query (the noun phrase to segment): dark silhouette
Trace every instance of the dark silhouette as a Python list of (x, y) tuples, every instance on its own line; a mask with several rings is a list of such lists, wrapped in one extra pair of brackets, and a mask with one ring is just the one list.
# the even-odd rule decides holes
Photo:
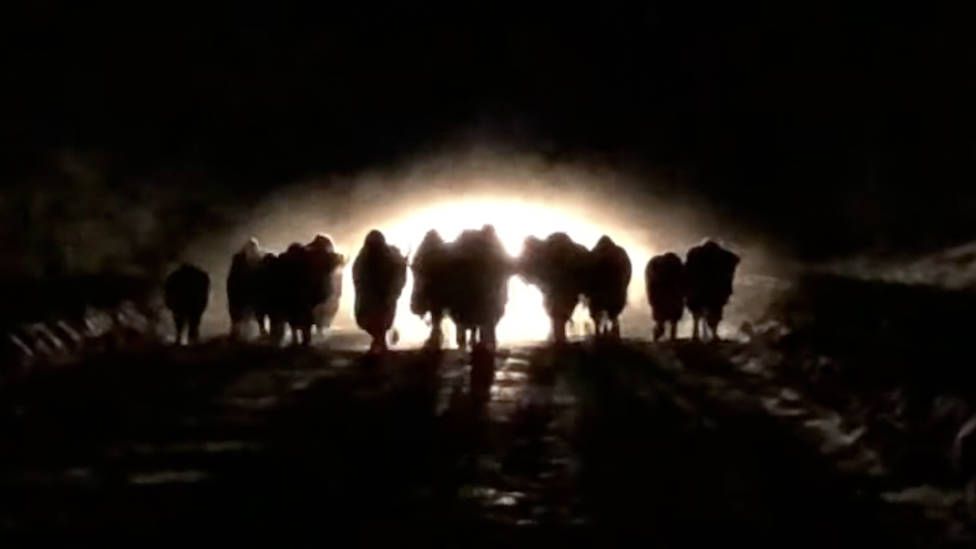
[(353, 278), (355, 289), (355, 316), (358, 325), (372, 337), (370, 352), (386, 351), (385, 335), (392, 326), (396, 310), (396, 303), (406, 282), (406, 259), (395, 246), (387, 245), (384, 235), (375, 229), (366, 236), (363, 246), (353, 263)]
[[(257, 318), (258, 301), (262, 298), (260, 284), (262, 254), (257, 239), (252, 237), (232, 259), (231, 268), (227, 278), (227, 292), (228, 310), (231, 322), (231, 337), (240, 337), (246, 322)], [(259, 324), (263, 332), (263, 323), (258, 319)]]
[(543, 295), (545, 309), (551, 320), (553, 337), (556, 342), (564, 342), (566, 338), (566, 326), (585, 288), (588, 249), (572, 241), (568, 235), (558, 231), (543, 240), (530, 236), (525, 241), (522, 253), (519, 259), (519, 272), (526, 281), (539, 287)]
[(321, 331), (329, 327), (338, 309), (342, 280), (342, 267), (346, 258), (335, 252), (333, 242), (325, 235), (319, 234), (307, 245), (294, 243), (283, 253), (277, 256), (271, 253), (261, 255), (255, 239), (251, 240), (242, 251), (235, 255), (228, 281), (228, 295), (232, 321), (232, 334), (239, 334), (239, 323), (254, 318), (263, 337), (269, 334), (276, 341), (281, 341), (286, 325), (291, 326), (294, 343), (310, 344), (313, 326)]
[(210, 279), (206, 272), (190, 264), (184, 264), (167, 277), (165, 283), (165, 303), (173, 315), (176, 333), (175, 344), (181, 344), (183, 335), (184, 327), (188, 325), (188, 342), (193, 343), (198, 342), (200, 320), (208, 301), (210, 285)]
[(712, 339), (718, 339), (718, 326), (722, 318), (723, 309), (732, 293), (732, 285), (736, 268), (741, 259), (736, 254), (723, 248), (709, 239), (703, 244), (692, 248), (687, 255), (685, 271), (686, 275), (686, 304), (694, 319), (692, 339), (697, 340), (699, 336), (700, 320), (704, 320)]
[(306, 247), (299, 243), (293, 243), (288, 248), (278, 259), (281, 288), (282, 307), (284, 311), (285, 321), (291, 326), (293, 342), (307, 346), (310, 342), (311, 328), (313, 321), (312, 304), (315, 298), (315, 284), (310, 267), (310, 254)]
[(342, 268), (345, 262), (344, 256), (335, 252), (333, 241), (326, 235), (319, 234), (306, 246), (308, 265), (308, 276), (310, 305), (312, 312), (312, 324), (320, 333), (330, 326), (338, 310), (342, 289)]
[(608, 336), (619, 339), (620, 332), (618, 316), (626, 305), (628, 288), (632, 273), (631, 262), (625, 250), (604, 234), (590, 252), (587, 282), (584, 292), (591, 317), (594, 323), (597, 336)]
[(260, 264), (257, 279), (255, 314), (261, 336), (270, 336), (276, 341), (280, 340), (284, 332), (285, 316), (283, 289), (287, 283), (282, 277), (278, 257), (273, 253), (265, 253)]
[(415, 279), (411, 303), (412, 312), (419, 315), (431, 314), (431, 334), (428, 340), (430, 346), (439, 347), (442, 339), (441, 322), (444, 314), (449, 315), (457, 329), (457, 341), (459, 348), (466, 348), (468, 343), (494, 350), (497, 344), (494, 328), (504, 313), (507, 300), (507, 282), (513, 271), (513, 260), (505, 251), (493, 227), (487, 224), (479, 230), (465, 230), (454, 242), (445, 243), (436, 231), (429, 231), (415, 254), (412, 267)]
[(682, 316), (685, 305), (685, 281), (684, 266), (680, 258), (677, 254), (670, 252), (665, 254), (652, 257), (648, 262), (645, 269), (645, 284), (648, 303), (651, 308), (654, 321), (653, 340), (658, 341), (664, 334), (666, 327), (670, 327), (670, 340), (677, 340), (677, 326)]
[(513, 271), (513, 262), (504, 249), (492, 225), (485, 225), (481, 230), (464, 230), (456, 241), (447, 246), (451, 267), (455, 282), (449, 286), (451, 293), (447, 311), (457, 327), (457, 347), (464, 349), (470, 340), (472, 347), (480, 346), (490, 350), (495, 349), (497, 344), (495, 332), (498, 321), (503, 316), (507, 300), (507, 282)]
[(445, 242), (436, 230), (430, 230), (425, 235), (420, 245), (415, 252), (411, 267), (414, 279), (411, 297), (411, 312), (422, 317), (430, 313), (431, 332), (426, 344), (433, 348), (440, 348), (443, 341), (442, 320), (450, 298), (445, 290), (445, 283), (451, 280), (451, 271)]

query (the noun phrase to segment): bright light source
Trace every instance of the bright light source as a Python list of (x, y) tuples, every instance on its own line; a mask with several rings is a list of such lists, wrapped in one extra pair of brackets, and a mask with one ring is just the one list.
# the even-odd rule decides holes
[[(633, 234), (625, 228), (599, 226), (589, 221), (585, 213), (522, 200), (487, 197), (440, 202), (414, 207), (403, 217), (377, 227), (386, 235), (387, 241), (399, 247), (402, 252), (412, 254), (428, 230), (436, 229), (446, 241), (451, 241), (466, 229), (479, 229), (485, 224), (492, 224), (509, 254), (517, 256), (526, 237), (532, 235), (543, 238), (556, 231), (564, 231), (579, 243), (590, 249), (603, 234), (607, 234), (628, 251), (634, 271), (628, 295), (632, 306), (643, 301), (643, 268), (652, 251), (637, 247), (633, 242)], [(505, 313), (496, 330), (499, 342), (508, 343), (544, 340), (549, 334), (549, 321), (542, 306), (542, 296), (538, 290), (515, 276), (509, 282), (509, 298)], [(413, 277), (408, 273), (407, 284), (399, 301), (395, 324), (403, 343), (418, 344), (429, 335), (429, 327), (425, 321), (410, 312), (409, 305)], [(342, 304), (336, 326), (351, 328), (356, 326), (352, 316), (353, 294), (351, 269), (347, 267)], [(582, 335), (589, 320), (587, 310), (581, 305), (574, 315), (569, 334)], [(445, 341), (453, 341), (453, 326), (445, 321)], [(358, 248), (345, 251), (353, 258)], [(373, 227), (363, 227), (363, 235)]]
[(509, 254), (515, 256), (520, 252), (524, 239), (530, 235), (543, 238), (556, 231), (565, 231), (576, 241), (588, 247), (593, 246), (603, 233), (599, 228), (586, 222), (583, 218), (537, 204), (514, 200), (485, 199), (442, 203), (413, 211), (406, 217), (392, 223), (387, 234), (388, 240), (398, 245), (409, 247), (417, 245), (428, 230), (436, 229), (446, 241), (454, 240), (464, 229), (477, 229), (487, 223), (493, 224), (499, 237)]

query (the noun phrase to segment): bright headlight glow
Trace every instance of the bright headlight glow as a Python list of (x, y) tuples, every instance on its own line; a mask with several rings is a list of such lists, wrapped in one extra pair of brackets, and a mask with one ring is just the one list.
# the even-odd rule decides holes
[[(578, 243), (591, 248), (603, 234), (607, 234), (628, 251), (634, 269), (628, 297), (632, 305), (643, 299), (643, 267), (652, 252), (634, 245), (633, 235), (623, 228), (601, 226), (590, 221), (584, 212), (561, 208), (533, 201), (487, 197), (440, 201), (426, 205), (421, 204), (409, 209), (406, 215), (376, 227), (385, 234), (388, 242), (399, 247), (402, 252), (412, 254), (428, 230), (436, 229), (446, 241), (454, 240), (464, 229), (477, 229), (486, 224), (493, 224), (507, 252), (514, 257), (520, 253), (525, 238), (531, 235), (543, 238), (556, 231), (564, 231)], [(509, 299), (504, 316), (496, 329), (499, 342), (508, 343), (544, 340), (549, 334), (549, 321), (543, 308), (541, 293), (515, 275), (509, 282)], [(408, 274), (407, 284), (399, 301), (395, 324), (402, 342), (412, 344), (421, 343), (429, 334), (429, 324), (409, 311), (412, 275)], [(336, 326), (347, 328), (356, 326), (352, 318), (353, 290), (350, 265), (346, 268), (343, 300)], [(590, 317), (582, 304), (575, 312), (569, 334), (580, 335), (586, 332)], [(453, 327), (450, 322), (444, 322), (446, 341), (453, 341)], [(347, 251), (352, 258), (359, 249), (351, 249)], [(364, 227), (363, 235), (372, 227)]]

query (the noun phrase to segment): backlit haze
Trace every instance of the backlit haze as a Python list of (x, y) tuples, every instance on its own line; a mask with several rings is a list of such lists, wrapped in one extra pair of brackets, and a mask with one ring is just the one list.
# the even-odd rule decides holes
[[(307, 243), (319, 231), (332, 237), (339, 252), (347, 256), (341, 305), (333, 326), (336, 330), (355, 330), (351, 263), (369, 229), (380, 229), (390, 242), (411, 256), (428, 230), (435, 229), (450, 242), (464, 230), (493, 224), (508, 254), (517, 257), (527, 236), (544, 237), (556, 231), (566, 232), (577, 242), (590, 249), (604, 233), (628, 251), (633, 270), (628, 309), (624, 314), (624, 333), (645, 334), (651, 329), (643, 285), (643, 268), (652, 255), (673, 249), (680, 254), (709, 234), (698, 228), (701, 213), (685, 203), (664, 201), (651, 194), (634, 192), (630, 182), (614, 172), (576, 166), (554, 166), (523, 159), (507, 164), (480, 156), (420, 163), (404, 171), (367, 173), (350, 180), (319, 180), (287, 187), (242, 217), (242, 224), (227, 234), (207, 235), (189, 247), (186, 257), (203, 265), (213, 275), (212, 300), (204, 323), (211, 334), (227, 330), (224, 283), (231, 255), (252, 235), (269, 251), (280, 252), (292, 242)], [(542, 340), (548, 336), (549, 323), (542, 305), (542, 295), (515, 275), (509, 282), (509, 298), (505, 315), (498, 325), (498, 338), (503, 343)], [(395, 324), (401, 343), (411, 345), (424, 341), (430, 326), (408, 310), (413, 277), (409, 275), (399, 302)], [(581, 336), (592, 328), (586, 308), (578, 307), (568, 333)], [(445, 321), (445, 335), (453, 341), (453, 325)]]

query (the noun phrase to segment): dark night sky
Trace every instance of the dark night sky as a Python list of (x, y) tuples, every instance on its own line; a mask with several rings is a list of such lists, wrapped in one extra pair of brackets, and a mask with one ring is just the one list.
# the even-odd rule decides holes
[(492, 3), (489, 7), (422, 7), (407, 3), (395, 9), (358, 3), (354, 10), (320, 2), (316, 10), (289, 10), (270, 3), (259, 9), (237, 7), (178, 9), (172, 4), (96, 9), (77, 3), (32, 2), (21, 13), (5, 19), (8, 58), (4, 68), (5, 181), (28, 180), (46, 172), (51, 154), (68, 148), (108, 157), (113, 185), (166, 171), (203, 170), (229, 201), (271, 192), (275, 183), (313, 173), (350, 173), (448, 144), (457, 136), (474, 134), (560, 159), (592, 158), (658, 174), (679, 171), (712, 208), (794, 247), (799, 255), (815, 257), (864, 249), (906, 249), (933, 247), (974, 238), (973, 151), (976, 45), (965, 13), (936, 12), (934, 7), (897, 8), (889, 3), (836, 10), (790, 2), (776, 11), (683, 2), (628, 8), (604, 6), (540, 8)]

